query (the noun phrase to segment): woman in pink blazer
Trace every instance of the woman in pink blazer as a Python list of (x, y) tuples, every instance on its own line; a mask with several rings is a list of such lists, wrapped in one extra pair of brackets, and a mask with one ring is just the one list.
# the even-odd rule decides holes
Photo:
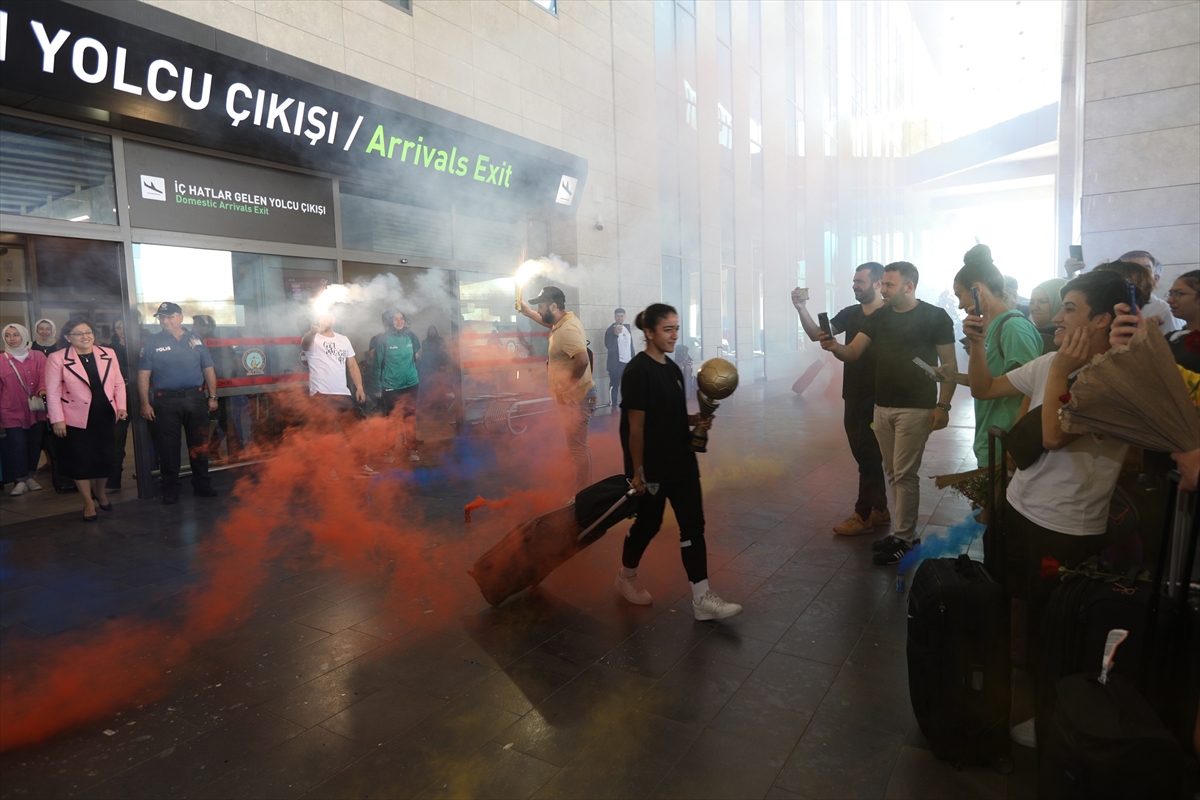
[(113, 459), (116, 419), (127, 419), (126, 388), (114, 350), (94, 345), (94, 330), (85, 318), (73, 318), (64, 327), (64, 333), (71, 346), (50, 355), (46, 367), (47, 413), (55, 435), (66, 440), (64, 470), (75, 482), (84, 503), (84, 521), (97, 520), (97, 506), (104, 511), (112, 511), (105, 487)]

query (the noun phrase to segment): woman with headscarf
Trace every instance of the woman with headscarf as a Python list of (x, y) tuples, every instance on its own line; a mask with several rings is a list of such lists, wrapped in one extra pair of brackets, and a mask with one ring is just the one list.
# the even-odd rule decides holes
[(30, 476), (36, 471), (40, 455), (46, 416), (45, 357), (41, 352), (33, 350), (28, 329), (18, 324), (9, 324), (3, 327), (4, 364), (0, 365), (0, 424), (4, 427), (6, 435), (4, 442), (8, 464), (13, 474), (5, 477), (16, 482), (10, 494), (16, 496), (43, 488)]
[(1058, 314), (1062, 306), (1061, 289), (1067, 282), (1062, 279), (1055, 278), (1046, 281), (1036, 286), (1030, 294), (1030, 318), (1043, 339), (1043, 353), (1055, 352), (1058, 348), (1054, 341), (1056, 326), (1053, 322), (1054, 317)]
[(65, 347), (66, 343), (59, 337), (56, 324), (48, 318), (41, 318), (35, 323), (34, 332), (34, 340), (31, 346), (32, 350), (39, 352), (48, 357), (52, 353)]
[(114, 456), (115, 424), (118, 419), (128, 419), (126, 388), (114, 351), (94, 344), (95, 336), (91, 325), (84, 318), (73, 318), (63, 328), (71, 347), (53, 353), (46, 363), (47, 408), (54, 435), (65, 441), (64, 468), (74, 482), (83, 500), (83, 519), (90, 522), (97, 520), (98, 510), (113, 511), (107, 496), (106, 484)]

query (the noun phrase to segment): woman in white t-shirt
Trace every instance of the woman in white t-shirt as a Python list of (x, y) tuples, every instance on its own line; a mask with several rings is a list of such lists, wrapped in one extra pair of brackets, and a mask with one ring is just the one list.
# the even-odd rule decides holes
[[(1029, 669), (1035, 672), (1039, 648), (1035, 627), (1057, 582), (1039, 577), (1044, 557), (1070, 568), (1106, 547), (1109, 503), (1128, 449), (1127, 444), (1086, 434), (1067, 434), (1060, 425), (1059, 411), (1069, 399), (1069, 382), (1094, 356), (1109, 350), (1109, 332), (1115, 318), (1114, 307), (1129, 296), (1125, 281), (1113, 272), (1095, 271), (1068, 282), (1062, 289), (1063, 306), (1054, 318), (1058, 351), (1039, 357), (999, 377), (993, 377), (982, 358), (972, 357), (968, 373), (973, 397), (982, 401), (1021, 394), (1029, 398), (1030, 413), (1040, 414), (1043, 451), (1030, 466), (1018, 470), (1008, 486), (1004, 536), (1008, 584), (1015, 597), (1026, 599), (1031, 631), (1027, 660)], [(1014, 740), (1032, 746), (1034, 741), (1032, 720), (1014, 727)], [(972, 341), (984, 337), (979, 318), (968, 316), (963, 331)]]

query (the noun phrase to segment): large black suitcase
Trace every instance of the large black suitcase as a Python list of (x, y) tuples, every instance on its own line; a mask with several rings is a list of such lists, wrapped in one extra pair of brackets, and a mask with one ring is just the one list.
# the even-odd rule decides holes
[(574, 503), (524, 522), (512, 530), (477, 561), (469, 572), (490, 605), (497, 606), (509, 597), (531, 586), (537, 585), (557, 567), (601, 537), (613, 525), (622, 519), (632, 516), (636, 508), (636, 499), (624, 476), (616, 475), (589, 486), (576, 495)]
[[(1153, 657), (1163, 644), (1178, 644), (1180, 637), (1170, 635), (1186, 612), (1183, 594), (1167, 614), (1159, 614), (1164, 572), (1174, 526), (1173, 515), (1178, 488), (1178, 473), (1172, 471), (1168, 485), (1168, 498), (1157, 562), (1153, 565), (1134, 565), (1125, 569), (1123, 577), (1077, 574), (1066, 578), (1053, 592), (1041, 621), (1041, 659), (1034, 677), (1036, 694), (1035, 723), (1039, 740), (1046, 734), (1055, 708), (1058, 682), (1066, 676), (1093, 673), (1099, 668), (1109, 630), (1125, 629), (1129, 635), (1117, 650), (1112, 669), (1145, 692), (1153, 693), (1166, 665)], [(1191, 530), (1189, 546), (1194, 554), (1197, 531)], [(1191, 578), (1189, 569), (1182, 578), (1185, 586)]]
[[(1180, 654), (1180, 640), (1186, 638), (1189, 621), (1187, 607), (1192, 561), (1182, 566), (1173, 613), (1159, 614), (1168, 552), (1171, 548), (1179, 475), (1170, 473), (1163, 539), (1149, 585), (1116, 592), (1124, 601), (1106, 598), (1081, 606), (1073, 600), (1095, 596), (1105, 583), (1093, 578), (1076, 578), (1058, 588), (1046, 615), (1044, 653), (1053, 650), (1053, 636), (1068, 637), (1059, 653), (1082, 662), (1079, 673), (1056, 679), (1050, 705), (1041, 690), (1056, 669), (1067, 669), (1062, 658), (1052, 665), (1043, 664), (1038, 676), (1039, 798), (1080, 798), (1173, 797), (1179, 794), (1183, 761), (1178, 739), (1159, 721), (1162, 711), (1174, 716), (1186, 702), (1187, 677), (1181, 678), (1170, 662)], [(1095, 636), (1119, 628), (1130, 632), (1116, 652), (1106, 686), (1094, 678), (1104, 656), (1105, 643)], [(1185, 550), (1194, 558), (1198, 533), (1194, 523), (1186, 533)], [(1107, 585), (1117, 587), (1132, 583), (1128, 578)], [(1159, 714), (1146, 697), (1157, 700)], [(1178, 731), (1186, 741), (1188, 730)]]
[(1083, 575), (1069, 576), (1052, 594), (1041, 622), (1041, 655), (1035, 677), (1035, 724), (1039, 741), (1046, 735), (1056, 705), (1057, 685), (1064, 677), (1098, 670), (1109, 631), (1120, 628), (1129, 632), (1128, 638), (1116, 651), (1112, 670), (1137, 685), (1144, 685), (1141, 672), (1143, 648), (1147, 638), (1146, 624), (1151, 586), (1150, 580), (1137, 580), (1138, 566), (1128, 570), (1125, 577), (1114, 581)]
[(1131, 798), (1170, 798), (1178, 796), (1183, 762), (1181, 748), (1134, 685), (1120, 675), (1109, 673), (1107, 685), (1100, 684), (1095, 675), (1071, 675), (1056, 684), (1059, 699), (1042, 748), (1038, 780), (1038, 797), (1047, 800), (1124, 800)]
[(914, 577), (909, 600), (907, 652), (910, 695), (915, 716), (935, 756), (956, 765), (990, 764), (1004, 773), (1011, 770), (1009, 730), (1010, 702), (1010, 669), (1008, 639), (1008, 598), (1002, 587), (991, 578), (984, 566), (964, 554), (956, 558), (930, 559), (921, 563)]

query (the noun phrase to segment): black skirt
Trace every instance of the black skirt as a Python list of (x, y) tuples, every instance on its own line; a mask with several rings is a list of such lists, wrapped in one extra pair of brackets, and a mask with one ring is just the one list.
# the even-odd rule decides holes
[(87, 428), (67, 427), (64, 451), (65, 471), (72, 480), (85, 480), (109, 477), (115, 451), (115, 412), (105, 397), (98, 401), (94, 398), (89, 411)]

